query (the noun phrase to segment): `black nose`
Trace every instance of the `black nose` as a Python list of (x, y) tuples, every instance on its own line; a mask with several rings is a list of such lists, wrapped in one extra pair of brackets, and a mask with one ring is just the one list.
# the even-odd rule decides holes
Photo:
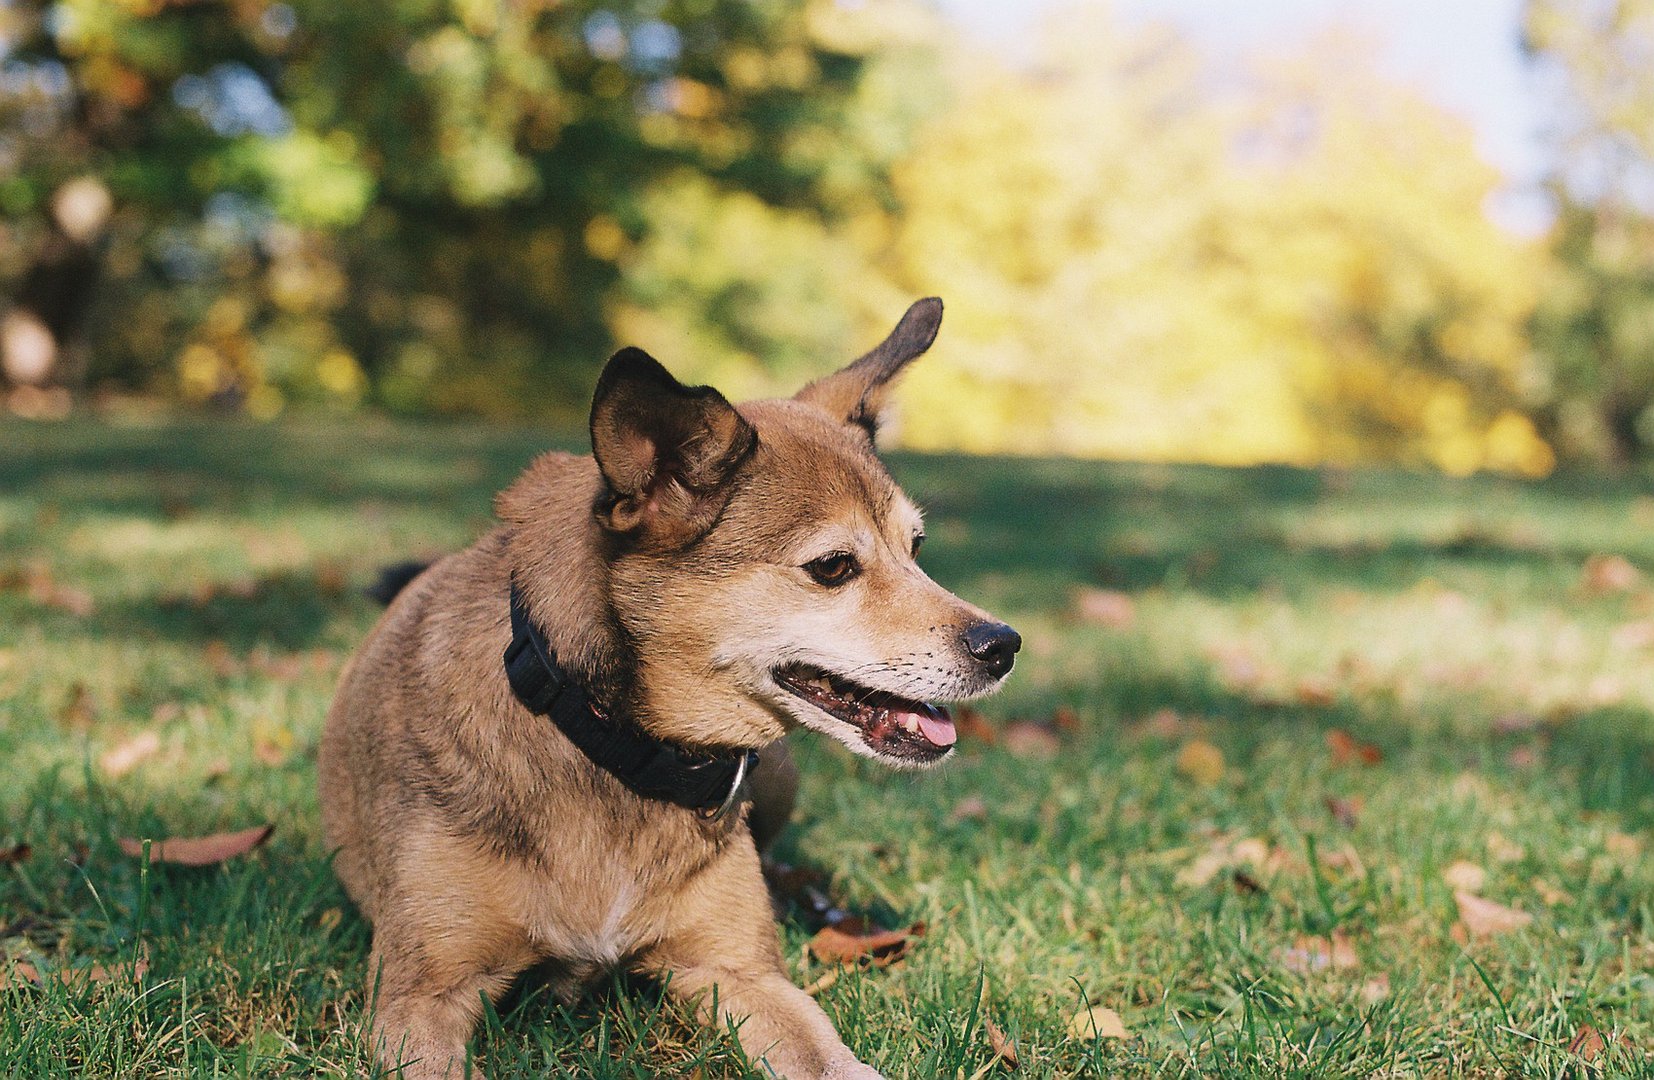
[(1021, 647), (1021, 637), (1011, 626), (1001, 623), (984, 622), (970, 627), (963, 632), (963, 643), (972, 657), (982, 664), (996, 677), (1002, 677), (1012, 669), (1015, 655)]

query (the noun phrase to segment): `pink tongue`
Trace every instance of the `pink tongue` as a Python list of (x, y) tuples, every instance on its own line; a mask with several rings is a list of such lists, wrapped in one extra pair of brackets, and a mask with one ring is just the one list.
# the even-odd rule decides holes
[(925, 709), (915, 713), (921, 733), (932, 744), (941, 747), (951, 746), (957, 741), (957, 733), (954, 725), (946, 713), (939, 710)]

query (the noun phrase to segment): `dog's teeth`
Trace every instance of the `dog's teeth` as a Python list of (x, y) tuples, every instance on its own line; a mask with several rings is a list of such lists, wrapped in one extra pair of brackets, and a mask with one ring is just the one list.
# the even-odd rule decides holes
[(902, 728), (911, 734), (920, 734), (918, 716), (910, 712), (904, 712), (900, 714), (899, 724)]

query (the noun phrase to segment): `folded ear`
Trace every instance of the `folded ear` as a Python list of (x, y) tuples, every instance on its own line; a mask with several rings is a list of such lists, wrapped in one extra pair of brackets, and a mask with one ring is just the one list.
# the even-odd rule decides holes
[(594, 456), (609, 490), (596, 509), (599, 519), (612, 531), (632, 534), (653, 546), (676, 547), (694, 540), (711, 528), (729, 498), (728, 481), (757, 445), (756, 431), (713, 387), (686, 387), (644, 351), (629, 347), (615, 354), (605, 366), (594, 393), (590, 427)]
[(894, 379), (908, 364), (926, 351), (937, 335), (943, 312), (942, 300), (932, 297), (917, 301), (908, 310), (888, 337), (874, 349), (844, 369), (810, 383), (795, 396), (796, 400), (816, 405), (832, 416), (865, 428), (871, 438), (876, 436), (879, 414), (885, 403)]

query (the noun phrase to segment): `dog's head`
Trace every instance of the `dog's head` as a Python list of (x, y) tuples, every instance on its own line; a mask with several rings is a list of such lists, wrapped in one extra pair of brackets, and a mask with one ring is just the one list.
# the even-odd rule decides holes
[(934, 583), (915, 561), (924, 535), (920, 510), (898, 488), (874, 452), (878, 414), (896, 375), (931, 345), (941, 320), (941, 301), (915, 303), (884, 343), (845, 369), (811, 384), (793, 398), (732, 405), (710, 387), (686, 387), (640, 350), (626, 349), (611, 359), (597, 386), (591, 418), (592, 446), (605, 486), (595, 512), (611, 543), (609, 601), (635, 649), (644, 704), (656, 734), (702, 744), (761, 746), (798, 725), (824, 732), (861, 754), (909, 768), (931, 764), (947, 756), (956, 737), (953, 723), (933, 701), (972, 698), (995, 690), (1010, 670), (1021, 639), (1012, 629)]

